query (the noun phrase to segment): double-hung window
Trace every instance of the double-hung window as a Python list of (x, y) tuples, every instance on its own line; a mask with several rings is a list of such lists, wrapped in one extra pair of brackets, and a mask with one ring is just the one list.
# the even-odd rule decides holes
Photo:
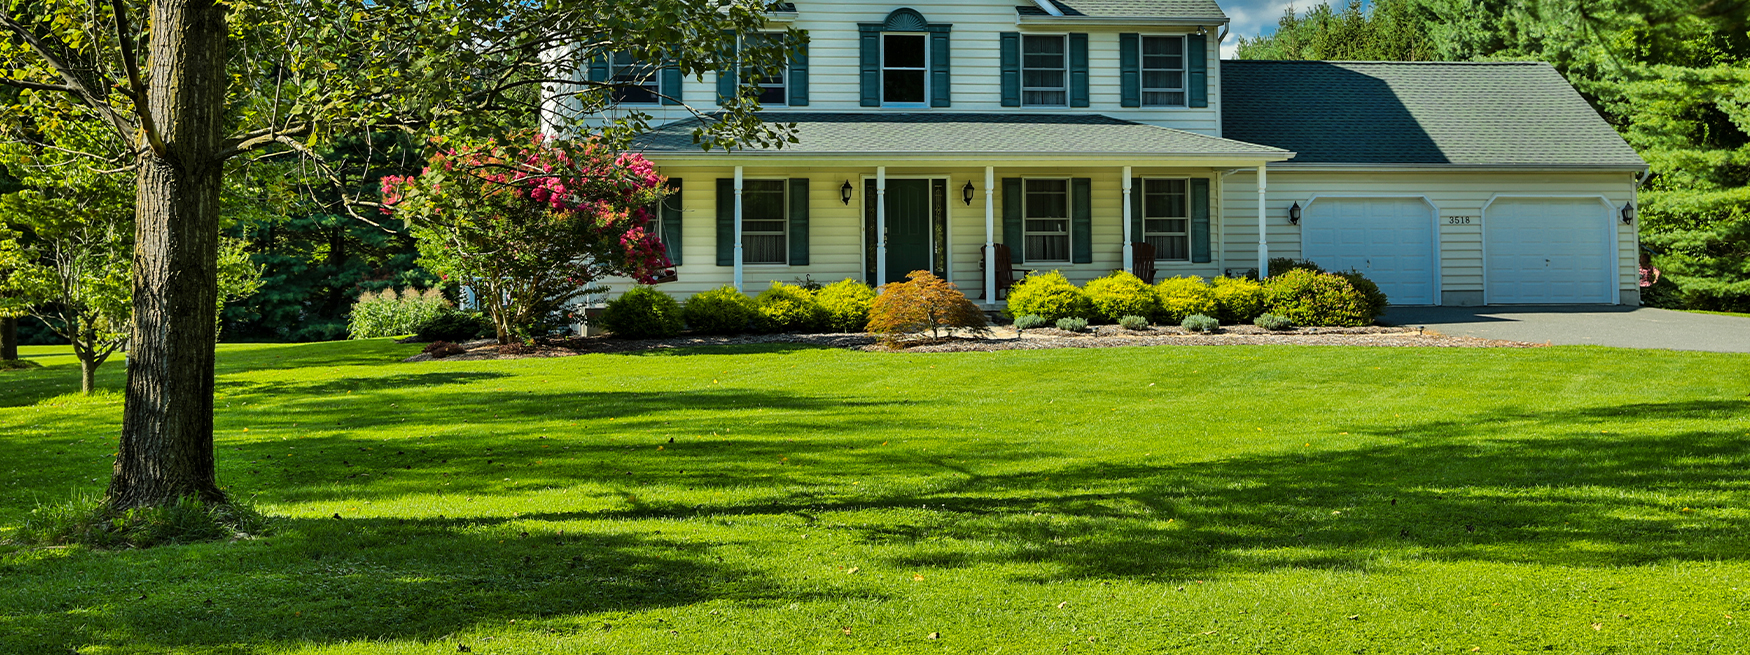
[(625, 104), (658, 104), (660, 90), (656, 66), (640, 60), (629, 53), (619, 52), (610, 56), (611, 81), (614, 85), (613, 98), (615, 102)]
[(1157, 261), (1186, 261), (1190, 259), (1189, 244), (1188, 179), (1145, 179), (1143, 184), (1144, 240), (1154, 248)]
[[(772, 67), (746, 65), (741, 67), (741, 80), (743, 84), (757, 85), (761, 89), (758, 99), (762, 106), (783, 106), (788, 104), (788, 95), (787, 91), (788, 65), (783, 65)], [(753, 33), (743, 37), (744, 51), (749, 48), (764, 46), (773, 41), (779, 39), (781, 35), (773, 33)]]
[(1068, 102), (1068, 75), (1067, 36), (1022, 35), (1022, 105), (1027, 106), (1066, 106)]
[(1185, 39), (1180, 36), (1144, 36), (1140, 38), (1142, 106), (1186, 106), (1185, 77)]
[(742, 225), (743, 262), (747, 264), (788, 264), (787, 235), (788, 217), (787, 180), (745, 180), (743, 184), (742, 201), (743, 212)]
[(882, 101), (884, 105), (923, 105), (928, 97), (928, 38), (925, 34), (886, 33), (881, 35), (882, 43)]
[(1027, 262), (1057, 262), (1068, 263), (1070, 258), (1069, 181), (1065, 179), (1024, 179), (1024, 230), (1025, 244), (1024, 257)]

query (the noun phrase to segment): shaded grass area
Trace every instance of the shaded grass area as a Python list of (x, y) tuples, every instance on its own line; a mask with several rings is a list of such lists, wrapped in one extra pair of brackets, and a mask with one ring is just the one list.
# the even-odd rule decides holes
[[(221, 479), (280, 522), (275, 536), (251, 541), (111, 552), (0, 547), (0, 652), (402, 653), (747, 652), (1737, 652), (1750, 638), (1739, 625), (1750, 604), (1750, 358), (1741, 355), (1601, 349), (1130, 348), (923, 355), (855, 352), (780, 345), (509, 361), (399, 364), (418, 347), (374, 342), (224, 346), (220, 354), (218, 436)], [(116, 394), (77, 399), (77, 367), (36, 353), (47, 368), (0, 376), (0, 539), (37, 504), (103, 488), (120, 416)], [(101, 377), (100, 387), (118, 388), (122, 366)]]

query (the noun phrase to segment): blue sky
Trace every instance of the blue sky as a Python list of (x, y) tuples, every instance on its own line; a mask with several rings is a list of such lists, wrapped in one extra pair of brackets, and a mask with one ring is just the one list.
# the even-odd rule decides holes
[[(1231, 32), (1222, 44), (1223, 58), (1232, 58), (1239, 36), (1251, 37), (1274, 32), (1277, 23), (1286, 8), (1292, 4), (1300, 14), (1316, 4), (1332, 4), (1321, 0), (1301, 0), (1294, 2), (1287, 0), (1216, 0), (1231, 20), (1229, 28)], [(1335, 9), (1346, 5), (1347, 0), (1336, 0)]]

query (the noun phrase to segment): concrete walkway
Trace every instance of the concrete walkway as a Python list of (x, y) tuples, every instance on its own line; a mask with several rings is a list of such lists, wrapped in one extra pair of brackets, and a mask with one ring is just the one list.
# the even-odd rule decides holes
[(1490, 306), (1486, 307), (1390, 307), (1381, 321), (1392, 325), (1421, 326), (1441, 334), (1564, 345), (1584, 345), (1725, 352), (1750, 352), (1750, 318), (1692, 313), (1650, 308), (1614, 306)]

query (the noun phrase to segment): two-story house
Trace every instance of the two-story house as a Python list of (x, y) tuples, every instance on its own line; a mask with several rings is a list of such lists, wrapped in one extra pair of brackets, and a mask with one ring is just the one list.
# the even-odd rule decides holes
[[(650, 94), (622, 93), (621, 100), (666, 122), (634, 145), (680, 188), (661, 213), (661, 230), (678, 274), (664, 289), (681, 297), (727, 283), (755, 293), (776, 279), (896, 281), (912, 270), (929, 269), (990, 304), (994, 272), (983, 264), (997, 244), (1006, 244), (1021, 269), (1060, 270), (1078, 282), (1137, 265), (1137, 254), (1150, 250), (1159, 276), (1242, 274), (1269, 257), (1303, 257), (1331, 268), (1360, 270), (1378, 283), (1395, 304), (1637, 303), (1635, 185), (1647, 166), (1568, 84), (1546, 63), (1223, 62), (1218, 54), (1228, 20), (1214, 0), (918, 0), (904, 4), (848, 0), (804, 0), (771, 15), (771, 23), (806, 30), (812, 43), (786, 70), (763, 76), (763, 118), (796, 125), (798, 141), (783, 148), (703, 152), (690, 139), (696, 118)], [(735, 74), (651, 80), (665, 94), (699, 106), (735, 89)], [(617, 75), (610, 61), (592, 75)]]

